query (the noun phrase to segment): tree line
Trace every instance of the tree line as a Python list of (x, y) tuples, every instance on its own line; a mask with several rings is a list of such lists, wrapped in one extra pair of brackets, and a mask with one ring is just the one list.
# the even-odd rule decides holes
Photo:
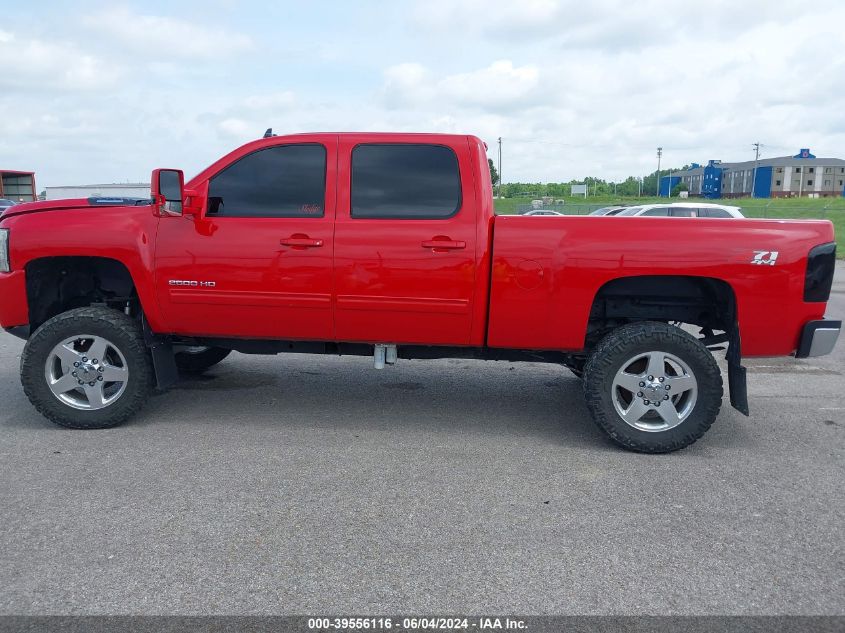
[[(544, 196), (557, 197), (567, 197), (571, 195), (571, 184), (587, 184), (589, 189), (589, 195), (631, 197), (639, 195), (650, 196), (656, 195), (657, 189), (657, 170), (643, 177), (641, 187), (639, 178), (630, 175), (626, 180), (615, 183), (601, 178), (587, 176), (582, 179), (565, 182), (536, 183), (516, 182), (502, 183), (500, 196), (507, 198), (516, 197), (526, 197), (539, 198)], [(492, 159), (488, 159), (493, 185), (498, 196), (499, 194), (499, 176)], [(666, 176), (673, 172), (689, 169), (689, 164), (682, 167), (661, 169), (660, 173), (661, 177)], [(686, 187), (682, 185), (674, 188), (673, 193)]]

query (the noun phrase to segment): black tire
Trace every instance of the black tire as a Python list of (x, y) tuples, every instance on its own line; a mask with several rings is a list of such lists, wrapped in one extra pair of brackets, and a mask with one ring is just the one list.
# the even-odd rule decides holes
[(174, 354), (177, 367), (180, 371), (187, 373), (200, 373), (215, 365), (225, 359), (231, 352), (231, 350), (217, 347), (212, 347), (194, 348), (186, 347)]
[[(26, 395), (35, 408), (46, 418), (59, 425), (76, 429), (100, 429), (116, 426), (124, 422), (142, 408), (155, 382), (151, 357), (138, 322), (117, 310), (101, 307), (84, 307), (62, 313), (52, 318), (39, 327), (26, 343), (21, 359), (21, 380)], [(101, 409), (89, 410), (76, 409), (62, 401), (52, 392), (45, 376), (45, 367), (54, 347), (63, 341), (77, 335), (92, 335), (104, 338), (124, 356), (128, 371), (128, 380), (122, 393), (110, 404)]]
[[(721, 372), (712, 354), (695, 338), (680, 328), (657, 322), (640, 322), (619, 327), (602, 339), (590, 356), (584, 370), (584, 391), (588, 408), (595, 423), (617, 444), (629, 450), (646, 453), (667, 453), (687, 447), (699, 439), (712, 425), (721, 407), (723, 388)], [(664, 352), (684, 361), (696, 382), (696, 399), (688, 401), (692, 408), (677, 426), (663, 430), (642, 430), (625, 421), (614, 405), (615, 398), (625, 398), (627, 393), (624, 389), (618, 392), (613, 386), (615, 378), (630, 359), (650, 352)], [(660, 425), (659, 411), (653, 407), (644, 415), (654, 415)], [(631, 392), (629, 401), (633, 401), (638, 395)], [(663, 409), (664, 413), (676, 410), (673, 404), (672, 409)], [(666, 381), (675, 377), (667, 374)]]

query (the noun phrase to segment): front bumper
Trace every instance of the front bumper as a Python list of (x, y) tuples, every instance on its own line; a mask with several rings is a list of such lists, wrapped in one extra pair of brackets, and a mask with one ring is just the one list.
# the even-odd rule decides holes
[(830, 320), (822, 319), (808, 322), (804, 325), (796, 354), (796, 358), (803, 358), (821, 356), (826, 355), (831, 353), (838, 338), (841, 328), (842, 322), (838, 320)]
[(25, 274), (22, 269), (8, 273), (0, 273), (0, 327), (7, 328), (24, 325), (29, 322)]

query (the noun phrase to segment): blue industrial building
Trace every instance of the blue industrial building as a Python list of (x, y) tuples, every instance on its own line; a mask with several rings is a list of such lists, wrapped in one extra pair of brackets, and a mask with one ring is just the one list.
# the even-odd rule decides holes
[(669, 176), (665, 176), (660, 179), (660, 183), (659, 196), (668, 197), (672, 189), (681, 182), (681, 176), (671, 175)]
[(716, 160), (710, 160), (705, 167), (696, 163), (686, 170), (665, 175), (660, 178), (659, 196), (669, 196), (672, 189), (682, 182), (688, 186), (689, 195), (710, 198), (754, 197), (758, 198), (781, 197), (822, 197), (845, 196), (845, 160), (836, 158), (818, 158), (805, 148), (793, 156), (777, 157), (734, 163), (726, 163)]

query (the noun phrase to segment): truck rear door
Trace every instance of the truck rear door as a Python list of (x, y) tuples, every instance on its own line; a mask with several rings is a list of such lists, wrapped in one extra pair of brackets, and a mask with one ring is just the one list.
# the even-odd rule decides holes
[(392, 137), (383, 143), (370, 135), (342, 135), (339, 142), (338, 205), (335, 228), (334, 274), (336, 339), (350, 341), (467, 345), (470, 340), (473, 316), (473, 291), (477, 271), (476, 250), (477, 204), (468, 142), (453, 137)]

